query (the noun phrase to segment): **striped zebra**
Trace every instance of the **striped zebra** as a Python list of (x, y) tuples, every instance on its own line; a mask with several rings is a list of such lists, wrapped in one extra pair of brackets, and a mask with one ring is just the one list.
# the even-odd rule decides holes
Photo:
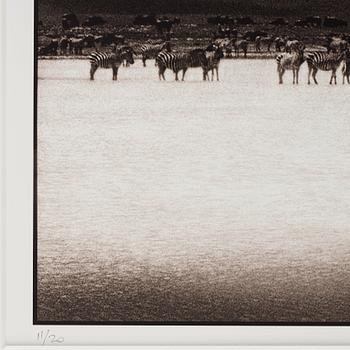
[(160, 52), (165, 50), (170, 52), (170, 43), (168, 42), (162, 42), (164, 43), (156, 44), (151, 44), (149, 43), (141, 45), (140, 49), (143, 65), (145, 68), (146, 66), (146, 60), (149, 59), (155, 59)]
[(279, 84), (283, 84), (283, 76), (286, 70), (292, 70), (293, 72), (293, 84), (298, 84), (299, 82), (299, 74), (300, 66), (304, 63), (305, 59), (304, 51), (303, 49), (299, 49), (294, 51), (290, 53), (285, 52), (287, 53), (278, 54), (276, 57), (278, 76), (279, 74)]
[(343, 80), (343, 84), (345, 84), (345, 80), (346, 78), (349, 85), (350, 83), (350, 53), (349, 49), (347, 49), (345, 55), (345, 57), (344, 64), (342, 68)]
[(214, 72), (216, 72), (217, 81), (219, 81), (219, 72), (218, 72), (220, 60), (224, 57), (223, 50), (222, 48), (214, 45), (210, 45), (205, 51), (205, 56), (207, 61), (205, 66), (204, 64), (204, 80), (208, 79), (209, 81), (209, 76), (208, 74), (211, 70), (212, 74), (211, 80), (213, 81), (214, 79)]
[(122, 64), (125, 59), (127, 63), (132, 64), (134, 63), (133, 55), (132, 51), (128, 50), (124, 51), (120, 50), (116, 50), (113, 52), (92, 52), (88, 57), (91, 65), (90, 72), (90, 80), (94, 80), (94, 75), (96, 71), (99, 67), (102, 68), (112, 68), (113, 74), (113, 80), (117, 80), (118, 70)]
[(318, 70), (327, 71), (332, 71), (330, 82), (331, 85), (333, 80), (336, 85), (337, 83), (336, 76), (336, 72), (341, 63), (345, 58), (345, 51), (338, 53), (329, 53), (321, 51), (316, 51), (307, 53), (306, 58), (309, 70), (308, 75), (308, 84), (310, 84), (310, 79), (311, 73), (315, 84), (318, 84), (316, 77)]
[(203, 67), (203, 80), (205, 77), (205, 70), (207, 66), (207, 61), (204, 49), (195, 49), (188, 53), (171, 53), (163, 51), (158, 54), (156, 58), (156, 62), (159, 70), (158, 73), (160, 80), (165, 80), (165, 76), (164, 74), (166, 69), (171, 69), (175, 74), (175, 81), (179, 80), (178, 78), (178, 74), (182, 69), (182, 81), (184, 81), (185, 74), (188, 68)]

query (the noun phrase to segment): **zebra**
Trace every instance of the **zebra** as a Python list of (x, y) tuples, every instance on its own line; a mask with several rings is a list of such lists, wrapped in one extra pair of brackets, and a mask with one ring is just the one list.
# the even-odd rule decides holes
[(214, 71), (216, 71), (217, 82), (218, 80), (219, 82), (219, 75), (218, 71), (220, 60), (224, 57), (223, 50), (222, 48), (214, 45), (210, 45), (205, 51), (206, 62), (207, 63), (203, 65), (203, 78), (204, 80), (209, 79), (209, 78), (208, 74), (210, 70), (212, 73), (212, 82), (214, 79)]
[(349, 49), (347, 49), (345, 55), (345, 57), (344, 64), (342, 68), (343, 80), (343, 84), (345, 84), (345, 80), (346, 78), (349, 85), (350, 83), (350, 53)]
[(305, 49), (305, 45), (300, 41), (298, 40), (287, 40), (287, 42), (285, 44), (285, 51), (288, 53), (292, 53), (292, 51), (303, 50)]
[(170, 43), (168, 42), (162, 42), (164, 43), (156, 44), (151, 44), (149, 43), (141, 45), (140, 49), (142, 58), (143, 66), (146, 67), (146, 60), (148, 59), (152, 59), (156, 58), (159, 53), (160, 52), (166, 50), (170, 52)]
[(195, 49), (188, 53), (172, 53), (163, 51), (158, 54), (156, 58), (156, 62), (158, 66), (159, 72), (158, 70), (159, 80), (165, 80), (164, 72), (167, 68), (172, 70), (175, 74), (175, 80), (178, 81), (178, 74), (182, 69), (182, 81), (184, 81), (185, 74), (188, 68), (202, 67), (203, 71), (203, 81), (205, 78), (205, 74), (207, 66), (207, 61), (204, 49)]
[(129, 67), (130, 65), (130, 60), (128, 60), (129, 55), (124, 54), (127, 52), (128, 52), (132, 55), (136, 54), (135, 53), (134, 49), (130, 46), (123, 46), (122, 48), (121, 46), (121, 51), (124, 52), (122, 63), (123, 67)]
[(302, 49), (296, 49), (298, 50), (294, 50), (290, 53), (287, 52), (285, 53), (278, 54), (276, 57), (278, 76), (279, 74), (279, 84), (283, 84), (283, 76), (286, 70), (292, 70), (293, 72), (293, 84), (298, 84), (299, 82), (299, 73), (300, 67), (304, 62), (305, 61), (304, 50)]
[(112, 68), (113, 74), (113, 80), (117, 80), (118, 70), (123, 61), (126, 60), (127, 63), (132, 64), (134, 63), (133, 54), (130, 50), (124, 51), (117, 49), (113, 52), (92, 52), (88, 57), (91, 65), (90, 72), (90, 80), (94, 80), (94, 75), (98, 67), (103, 68)]
[(341, 63), (345, 58), (345, 51), (338, 53), (327, 53), (323, 51), (316, 51), (314, 52), (310, 52), (306, 55), (306, 59), (308, 66), (309, 71), (308, 74), (308, 84), (310, 84), (310, 79), (311, 73), (315, 84), (318, 84), (316, 77), (318, 70), (327, 71), (332, 71), (331, 78), (329, 83), (332, 84), (333, 78), (336, 85), (337, 83), (336, 76), (336, 72)]

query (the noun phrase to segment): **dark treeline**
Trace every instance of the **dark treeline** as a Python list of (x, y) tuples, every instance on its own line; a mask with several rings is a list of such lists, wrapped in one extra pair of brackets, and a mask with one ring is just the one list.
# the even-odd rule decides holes
[(39, 15), (45, 16), (54, 13), (60, 14), (71, 11), (81, 14), (90, 14), (94, 13), (109, 14), (113, 15), (118, 14), (124, 14), (153, 13), (157, 14), (166, 13), (189, 14), (230, 14), (238, 16), (242, 15), (269, 16), (293, 16), (319, 15), (323, 16), (328, 15), (332, 15), (350, 18), (350, 7), (347, 0), (330, 1), (328, 0), (92, 0), (38, 0), (39, 8)]

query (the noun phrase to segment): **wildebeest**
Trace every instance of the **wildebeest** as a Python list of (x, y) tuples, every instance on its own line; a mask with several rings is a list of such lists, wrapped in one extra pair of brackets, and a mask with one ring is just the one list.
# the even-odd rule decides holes
[(235, 21), (237, 25), (250, 25), (255, 24), (254, 20), (252, 18), (248, 17), (238, 17), (240, 18), (236, 18)]
[(262, 46), (265, 46), (268, 52), (270, 53), (272, 44), (274, 41), (274, 37), (270, 36), (265, 37), (257, 36), (255, 40), (256, 53), (257, 52), (261, 52)]
[(309, 25), (307, 21), (304, 19), (299, 19), (295, 21), (294, 24), (295, 26), (304, 27), (308, 26)]
[(161, 19), (157, 19), (155, 25), (156, 28), (159, 33), (162, 34), (165, 32), (169, 33), (171, 30), (174, 23), (173, 21), (167, 18), (163, 18)]
[(85, 27), (91, 27), (95, 26), (104, 25), (106, 22), (106, 20), (99, 16), (89, 16), (83, 21), (82, 26)]
[(322, 19), (318, 16), (307, 16), (305, 19), (305, 20), (310, 26), (317, 27), (321, 27), (322, 23)]
[(330, 28), (334, 28), (347, 26), (348, 24), (346, 21), (339, 19), (335, 17), (326, 16), (324, 20), (324, 26)]
[(58, 54), (59, 40), (57, 39), (52, 39), (50, 43), (47, 45), (43, 47), (39, 48), (39, 55), (56, 55)]
[(80, 55), (84, 54), (83, 53), (84, 43), (85, 42), (84, 37), (74, 37), (69, 39), (69, 46), (70, 50), (69, 50), (71, 54)]
[(67, 13), (62, 16), (62, 26), (65, 31), (74, 27), (78, 27), (79, 25), (79, 21), (77, 17), (74, 13)]
[(248, 45), (248, 41), (243, 39), (239, 39), (241, 40), (235, 40), (237, 41), (233, 42), (233, 46), (235, 53), (235, 55), (238, 59), (240, 50), (242, 50), (243, 54), (244, 54), (244, 58), (248, 57), (247, 56)]
[(248, 31), (244, 33), (244, 39), (251, 41), (255, 41), (258, 36), (262, 37), (266, 37), (269, 35), (266, 32), (258, 30), (254, 30), (256, 31)]
[(348, 47), (348, 42), (345, 40), (341, 38), (335, 37), (329, 39), (329, 43), (327, 47), (327, 51), (328, 53), (332, 52), (334, 53), (341, 52), (345, 51)]
[(58, 46), (58, 54), (63, 55), (67, 54), (69, 50), (70, 41), (67, 36), (63, 36), (59, 41)]
[(222, 15), (219, 15), (215, 16), (207, 17), (207, 22), (208, 24), (217, 25), (233, 25), (235, 24), (235, 20), (233, 17), (229, 16)]
[(134, 19), (133, 24), (136, 25), (155, 25), (156, 23), (156, 16), (153, 14), (145, 14), (143, 15), (137, 15)]
[(275, 48), (276, 52), (281, 52), (283, 47), (285, 47), (286, 43), (284, 39), (281, 37), (276, 37), (274, 41), (275, 43)]
[(314, 27), (321, 27), (322, 23), (322, 19), (318, 16), (307, 16), (306, 18), (302, 19), (296, 20), (294, 24), (295, 26)]
[(232, 27), (219, 25), (218, 28), (217, 32), (214, 35), (214, 39), (221, 38), (236, 38), (238, 34), (238, 33), (237, 29), (233, 29)]
[(282, 26), (288, 25), (288, 21), (285, 19), (281, 17), (280, 18), (276, 18), (276, 19), (270, 22), (271, 25)]

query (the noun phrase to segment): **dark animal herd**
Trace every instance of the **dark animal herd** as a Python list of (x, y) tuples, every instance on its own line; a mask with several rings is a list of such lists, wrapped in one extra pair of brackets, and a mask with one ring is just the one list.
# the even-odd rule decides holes
[[(171, 69), (175, 74), (175, 79), (178, 80), (178, 72), (183, 71), (182, 81), (188, 68), (202, 67), (203, 71), (203, 80), (209, 80), (208, 72), (212, 71), (212, 81), (215, 73), (219, 81), (218, 67), (221, 59), (225, 57), (231, 57), (233, 52), (237, 58), (242, 51), (246, 58), (249, 46), (256, 55), (263, 51), (271, 53), (273, 48), (278, 53), (276, 57), (279, 82), (283, 84), (283, 76), (286, 70), (293, 70), (293, 83), (298, 83), (300, 66), (306, 61), (309, 69), (308, 84), (311, 76), (317, 85), (316, 74), (318, 70), (332, 71), (330, 83), (336, 83), (336, 72), (342, 61), (343, 83), (349, 80), (350, 73), (349, 48), (350, 36), (346, 34), (336, 35), (330, 33), (326, 36), (323, 44), (324, 50), (319, 51), (312, 49), (307, 50), (304, 42), (295, 36), (272, 35), (262, 30), (248, 30), (239, 33), (237, 29), (243, 26), (250, 28), (256, 23), (249, 17), (215, 16), (207, 17), (207, 23), (216, 26), (216, 32), (213, 32), (211, 44), (205, 48), (186, 50), (182, 49), (173, 50), (171, 37), (173, 26), (181, 23), (180, 18), (158, 17), (154, 15), (138, 15), (134, 18), (133, 25), (140, 26), (154, 26), (161, 40), (157, 42), (150, 40), (131, 46), (127, 44), (124, 36), (114, 32), (97, 32), (98, 36), (88, 31), (80, 32), (77, 36), (77, 29), (103, 26), (106, 22), (101, 16), (89, 16), (80, 24), (78, 18), (72, 13), (62, 15), (62, 23), (63, 35), (58, 38), (52, 38), (49, 43), (39, 48), (39, 55), (82, 55), (90, 53), (89, 58), (91, 65), (90, 77), (93, 81), (97, 67), (113, 69), (113, 79), (117, 80), (118, 69), (122, 65), (128, 66), (134, 63), (134, 55), (141, 57), (145, 67), (147, 59), (154, 59), (159, 70), (159, 79), (165, 79), (164, 70)], [(294, 27), (336, 28), (347, 26), (347, 22), (337, 18), (328, 16), (323, 19), (317, 16), (310, 16), (303, 19), (299, 19), (294, 22)], [(284, 18), (277, 18), (269, 22), (269, 25), (282, 27), (288, 25), (288, 21)], [(112, 47), (109, 51), (101, 47)]]

